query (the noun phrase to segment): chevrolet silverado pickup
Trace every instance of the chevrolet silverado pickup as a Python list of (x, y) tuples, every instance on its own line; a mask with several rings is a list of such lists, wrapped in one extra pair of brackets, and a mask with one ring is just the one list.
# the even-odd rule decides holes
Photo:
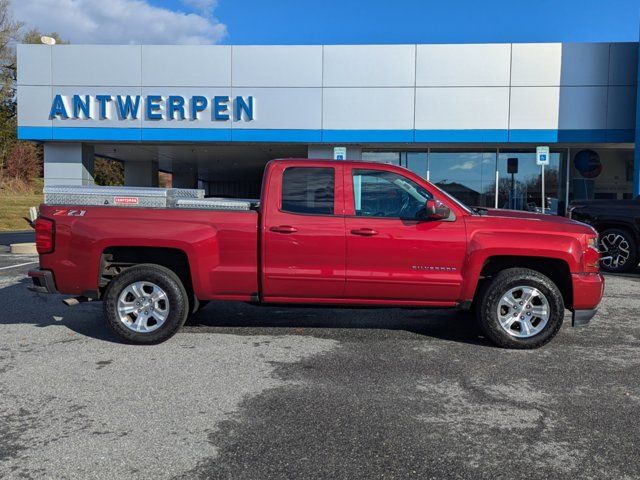
[(603, 295), (604, 280), (599, 271), (598, 235), (590, 226), (562, 217), (504, 210), (472, 209), (407, 169), (378, 163), (283, 158), (266, 164), (260, 201), (201, 198), (202, 190), (89, 187), (45, 188), (45, 200), (36, 223), (36, 240), (40, 261), (39, 268), (29, 272), (35, 292), (61, 293), (103, 302), (105, 319), (116, 334), (129, 343), (158, 343), (172, 336), (199, 307), (209, 300), (243, 301), (258, 304), (455, 308), (473, 310), (485, 336), (499, 346), (511, 348), (537, 348), (550, 340), (559, 332), (566, 308), (572, 311), (573, 326), (590, 322)]

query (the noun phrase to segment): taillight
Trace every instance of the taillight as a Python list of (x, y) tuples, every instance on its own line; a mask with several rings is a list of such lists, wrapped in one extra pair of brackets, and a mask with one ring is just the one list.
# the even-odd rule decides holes
[(54, 249), (54, 221), (42, 217), (38, 217), (35, 222), (36, 242), (36, 247), (39, 254), (51, 253)]

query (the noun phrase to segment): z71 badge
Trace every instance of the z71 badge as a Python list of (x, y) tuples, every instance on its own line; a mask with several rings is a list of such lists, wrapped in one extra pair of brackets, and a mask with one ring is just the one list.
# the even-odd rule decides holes
[(53, 216), (85, 216), (87, 210), (60, 209), (62, 210), (58, 210), (54, 211)]

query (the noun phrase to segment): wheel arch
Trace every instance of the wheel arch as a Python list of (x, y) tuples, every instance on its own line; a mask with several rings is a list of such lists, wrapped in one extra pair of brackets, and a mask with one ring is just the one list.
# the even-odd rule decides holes
[(499, 272), (509, 268), (527, 268), (538, 272), (549, 278), (558, 288), (562, 295), (565, 306), (570, 309), (573, 305), (573, 289), (569, 264), (562, 259), (530, 256), (497, 255), (488, 257), (483, 263), (479, 278), (474, 293), (474, 303), (489, 280)]
[(612, 229), (617, 229), (622, 230), (630, 234), (633, 239), (640, 248), (640, 233), (634, 226), (629, 223), (620, 221), (615, 221), (609, 220), (595, 223), (593, 226), (597, 231), (600, 234), (607, 230)]
[(110, 281), (118, 274), (130, 267), (141, 264), (154, 264), (162, 266), (174, 272), (179, 278), (188, 292), (193, 292), (193, 278), (188, 256), (186, 252), (178, 248), (165, 247), (119, 246), (111, 246), (104, 249), (100, 257), (100, 261), (98, 285), (102, 296)]

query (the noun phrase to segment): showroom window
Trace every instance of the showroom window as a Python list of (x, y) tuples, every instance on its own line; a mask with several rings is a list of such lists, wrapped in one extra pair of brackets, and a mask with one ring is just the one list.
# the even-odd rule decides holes
[[(379, 151), (363, 152), (363, 159), (384, 161), (404, 166), (470, 206), (523, 210), (542, 212), (542, 182), (541, 167), (536, 164), (535, 146), (524, 149), (501, 149), (499, 153), (497, 149), (475, 150), (432, 148), (422, 151), (391, 152)], [(565, 210), (567, 179), (566, 149), (553, 149), (551, 153), (550, 164), (545, 167), (545, 213), (562, 215)], [(611, 175), (613, 182), (618, 181), (615, 187), (601, 186), (602, 193), (598, 192), (598, 183), (577, 177), (577, 167), (572, 167), (572, 195), (588, 197), (614, 195), (604, 191), (606, 187), (614, 191), (617, 187), (622, 193), (616, 193), (621, 198), (628, 187), (628, 179), (623, 175), (630, 169), (621, 167)], [(586, 162), (592, 169), (583, 175), (595, 175), (599, 170), (590, 164), (595, 164), (592, 154)], [(628, 161), (619, 161), (619, 166), (629, 165)], [(578, 159), (576, 165), (582, 166), (584, 159)], [(607, 152), (610, 157), (614, 154)]]
[(429, 155), (429, 180), (443, 190), (470, 206), (493, 207), (495, 187), (496, 152), (466, 151), (442, 151), (432, 150)]

